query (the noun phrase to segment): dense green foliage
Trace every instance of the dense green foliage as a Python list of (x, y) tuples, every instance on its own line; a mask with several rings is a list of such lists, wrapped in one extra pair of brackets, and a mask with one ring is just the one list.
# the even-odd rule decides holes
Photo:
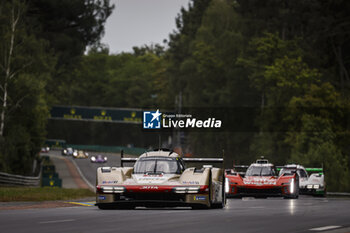
[(252, 123), (258, 128), (257, 132), (253, 133), (247, 128), (245, 132), (229, 131), (224, 134), (212, 133), (192, 134), (190, 147), (198, 153), (215, 153), (223, 146), (231, 160), (241, 163), (248, 163), (262, 154), (279, 165), (289, 162), (302, 164), (306, 166), (325, 166), (329, 190), (350, 190), (349, 164), (350, 165), (348, 113), (349, 115), (349, 90), (350, 86), (348, 54), (349, 30), (349, 20), (346, 16), (350, 6), (347, 1), (260, 1), (256, 0), (228, 1), (213, 0), (205, 7), (194, 0), (189, 9), (179, 16), (178, 32), (171, 36), (168, 51), (170, 83), (175, 94), (182, 93), (183, 105), (191, 108), (200, 106), (211, 107), (216, 106), (233, 108), (244, 106), (254, 109), (254, 122), (248, 117), (237, 124)]
[(49, 113), (49, 105), (64, 96), (64, 88), (56, 88), (67, 85), (72, 68), (77, 67), (87, 46), (98, 43), (103, 31), (105, 21), (113, 9), (108, 0), (86, 0), (52, 1), (32, 0), (28, 1), (18, 0), (7, 0), (0, 3), (0, 117), (0, 170), (12, 173), (23, 174), (31, 174), (33, 162), (39, 151), (46, 136), (46, 124)]
[(146, 107), (153, 108), (162, 104), (159, 100), (168, 101), (169, 96), (163, 91), (166, 84), (166, 62), (163, 58), (162, 48), (145, 47), (143, 48), (135, 48), (134, 54), (125, 53), (114, 55), (109, 55), (108, 50), (101, 48), (93, 48), (89, 51), (88, 55), (83, 57), (81, 62), (71, 75), (73, 82), (65, 86), (65, 94), (59, 102), (66, 104), (73, 104), (87, 106), (127, 107)]

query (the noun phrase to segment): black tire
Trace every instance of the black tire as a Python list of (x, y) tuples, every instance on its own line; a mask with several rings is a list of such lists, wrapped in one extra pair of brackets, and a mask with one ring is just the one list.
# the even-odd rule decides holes
[(319, 195), (321, 197), (327, 197), (327, 191), (326, 186), (325, 186), (323, 194)]
[(209, 201), (209, 206), (206, 208), (212, 208), (212, 204), (213, 206), (212, 201), (212, 172), (210, 168), (209, 175), (209, 186), (208, 184), (209, 188), (209, 193), (208, 197)]
[(299, 178), (297, 178), (295, 184), (295, 196), (294, 194), (293, 199), (298, 199), (299, 195)]
[(226, 205), (227, 197), (226, 199), (225, 186), (225, 175), (223, 175), (222, 187), (222, 191), (221, 196), (222, 194), (222, 202), (217, 204), (213, 204), (212, 207), (214, 208), (221, 209), (225, 207)]

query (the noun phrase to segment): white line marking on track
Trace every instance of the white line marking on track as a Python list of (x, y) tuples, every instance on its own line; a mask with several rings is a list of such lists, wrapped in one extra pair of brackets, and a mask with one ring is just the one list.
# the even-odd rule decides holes
[(39, 222), (39, 224), (43, 224), (54, 223), (69, 222), (76, 221), (75, 219), (67, 219), (63, 220), (59, 220), (47, 221)]
[(76, 162), (72, 159), (70, 159), (70, 160), (76, 168), (81, 177), (93, 192), (95, 192), (95, 186), (90, 183), (80, 169)]
[(342, 227), (340, 226), (326, 226), (322, 227), (308, 229), (311, 231), (322, 231), (338, 228)]

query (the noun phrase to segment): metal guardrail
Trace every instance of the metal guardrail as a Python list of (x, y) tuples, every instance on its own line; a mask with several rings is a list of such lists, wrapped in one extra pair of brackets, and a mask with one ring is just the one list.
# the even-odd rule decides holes
[(40, 172), (38, 176), (37, 177), (29, 176), (24, 176), (11, 174), (0, 172), (0, 186), (27, 186), (36, 187), (40, 186), (41, 180), (41, 169)]

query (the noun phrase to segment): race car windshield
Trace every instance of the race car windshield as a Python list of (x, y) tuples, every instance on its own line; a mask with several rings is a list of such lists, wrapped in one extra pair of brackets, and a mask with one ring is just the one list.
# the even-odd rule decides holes
[[(280, 176), (284, 174), (291, 174), (295, 173), (295, 168), (282, 168), (284, 169), (280, 170), (279, 174)], [(296, 169), (298, 170), (296, 171), (299, 177), (303, 178), (307, 178), (307, 174), (304, 170), (300, 169)]]
[(301, 169), (299, 169), (298, 168), (297, 173), (299, 176), (299, 177), (303, 178), (307, 178), (307, 174), (305, 170)]
[(247, 169), (246, 176), (275, 176), (275, 172), (273, 168), (269, 166), (251, 166)]
[(134, 172), (136, 174), (140, 174), (151, 173), (156, 174), (160, 173), (173, 174), (177, 174), (181, 173), (182, 170), (177, 160), (170, 158), (169, 159), (163, 158), (142, 158), (135, 163)]

